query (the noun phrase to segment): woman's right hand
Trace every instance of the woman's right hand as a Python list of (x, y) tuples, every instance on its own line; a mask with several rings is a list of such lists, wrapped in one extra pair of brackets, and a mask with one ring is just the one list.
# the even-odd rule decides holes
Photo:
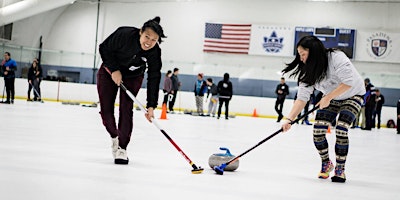
[(122, 75), (120, 71), (118, 70), (113, 72), (112, 72), (111, 76), (113, 81), (114, 81), (119, 87), (122, 82)]

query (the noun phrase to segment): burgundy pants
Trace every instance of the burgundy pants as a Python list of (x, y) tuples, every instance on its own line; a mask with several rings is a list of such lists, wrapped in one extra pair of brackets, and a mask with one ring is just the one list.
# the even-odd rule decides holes
[[(100, 113), (102, 120), (103, 124), (108, 132), (112, 138), (119, 137), (119, 146), (124, 149), (126, 149), (129, 142), (130, 142), (131, 134), (133, 130), (133, 101), (124, 91), (120, 91), (119, 107), (119, 111), (118, 126), (116, 125), (116, 121), (114, 113), (114, 109), (115, 101), (119, 88), (112, 79), (110, 74), (105, 70), (103, 65), (99, 70), (97, 74), (97, 88), (99, 97), (100, 105)], [(123, 78), (123, 83), (129, 91), (130, 91), (136, 96), (142, 84), (143, 76), (140, 76), (132, 78)]]

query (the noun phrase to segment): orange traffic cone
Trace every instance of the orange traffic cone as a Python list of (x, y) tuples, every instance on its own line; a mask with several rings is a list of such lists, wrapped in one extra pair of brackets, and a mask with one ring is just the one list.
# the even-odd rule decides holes
[(167, 119), (167, 107), (165, 103), (162, 105), (162, 112), (160, 118), (161, 119)]
[(330, 134), (331, 132), (330, 125), (328, 125), (327, 133)]
[(252, 117), (258, 117), (258, 115), (256, 109), (255, 110), (254, 108)]

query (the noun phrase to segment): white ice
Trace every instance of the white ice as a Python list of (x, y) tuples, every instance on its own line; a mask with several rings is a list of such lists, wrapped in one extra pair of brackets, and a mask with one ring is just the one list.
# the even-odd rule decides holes
[[(346, 169), (347, 183), (332, 183), (330, 179), (324, 180), (316, 178), (320, 168), (320, 159), (312, 141), (312, 126), (296, 125), (288, 132), (279, 134), (240, 158), (240, 165), (237, 171), (217, 175), (208, 165), (208, 159), (211, 154), (221, 152), (218, 147), (228, 147), (234, 155), (239, 155), (279, 129), (281, 125), (273, 119), (246, 117), (238, 117), (228, 120), (178, 114), (167, 114), (168, 120), (158, 120), (159, 124), (196, 165), (201, 166), (206, 170), (200, 174), (191, 174), (192, 167), (155, 126), (146, 121), (141, 111), (135, 111), (134, 128), (131, 142), (128, 147), (129, 165), (122, 166), (113, 164), (110, 138), (102, 124), (98, 108), (83, 107), (52, 102), (37, 103), (18, 100), (12, 105), (0, 104), (0, 200), (23, 200), (27, 199), (50, 200), (91, 199), (95, 200), (138, 199), (148, 200), (165, 199), (187, 199), (194, 200), (227, 199), (232, 200), (255, 199), (309, 199), (335, 200), (339, 199), (382, 200), (400, 200), (400, 135), (396, 134), (394, 129), (385, 129), (366, 131), (350, 129), (350, 147)], [(330, 158), (334, 160), (334, 136), (334, 130), (328, 135)], [(161, 110), (157, 110), (155, 115), (159, 118)]]

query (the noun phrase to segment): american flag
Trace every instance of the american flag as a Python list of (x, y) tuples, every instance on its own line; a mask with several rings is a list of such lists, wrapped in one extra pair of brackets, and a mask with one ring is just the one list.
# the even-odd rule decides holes
[(205, 23), (205, 29), (204, 52), (214, 52), (231, 53), (244, 54), (248, 54), (249, 50), (250, 42), (251, 24), (225, 24), (209, 23)]

